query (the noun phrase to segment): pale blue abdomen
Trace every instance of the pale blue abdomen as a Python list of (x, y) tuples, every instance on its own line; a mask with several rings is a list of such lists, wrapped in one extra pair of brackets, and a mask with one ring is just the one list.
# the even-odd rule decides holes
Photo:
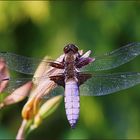
[(66, 82), (65, 87), (65, 98), (64, 96), (65, 103), (65, 107), (67, 118), (72, 128), (74, 128), (76, 124), (79, 117), (80, 104), (79, 93), (79, 88), (76, 81), (74, 80), (70, 80)]

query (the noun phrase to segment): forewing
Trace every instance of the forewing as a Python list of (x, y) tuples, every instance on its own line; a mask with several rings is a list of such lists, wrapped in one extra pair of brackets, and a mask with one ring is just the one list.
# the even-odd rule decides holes
[(38, 66), (41, 62), (49, 65), (54, 61), (50, 59), (38, 59), (29, 57), (21, 56), (23, 55), (18, 55), (13, 53), (5, 52), (0, 52), (0, 58), (3, 58), (6, 62), (7, 65), (9, 69), (22, 73), (26, 74), (30, 74), (33, 75), (36, 70)]
[(85, 67), (82, 68), (81, 71), (96, 71), (107, 70), (115, 68), (128, 62), (133, 59), (137, 56), (140, 55), (140, 43), (133, 43), (129, 44), (120, 48), (109, 53), (104, 54), (103, 56), (95, 57), (95, 61), (91, 63)]
[(88, 96), (100, 96), (109, 94), (125, 89), (132, 87), (140, 83), (140, 73), (134, 72), (125, 72), (127, 73), (122, 73), (106, 74), (97, 74), (93, 75), (93, 77), (86, 81), (85, 84), (81, 85), (80, 90), (81, 90), (81, 94), (79, 95)]

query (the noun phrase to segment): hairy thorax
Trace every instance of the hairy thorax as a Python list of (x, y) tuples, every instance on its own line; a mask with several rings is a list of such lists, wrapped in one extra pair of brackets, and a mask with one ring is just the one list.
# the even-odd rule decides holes
[(75, 64), (76, 58), (75, 54), (74, 54), (71, 52), (69, 53), (65, 56), (65, 67), (64, 71), (66, 79), (66, 80), (71, 79), (75, 79), (77, 74), (76, 73), (76, 69)]

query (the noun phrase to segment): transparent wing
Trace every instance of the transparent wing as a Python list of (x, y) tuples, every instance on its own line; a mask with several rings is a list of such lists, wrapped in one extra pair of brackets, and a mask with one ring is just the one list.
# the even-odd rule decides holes
[[(30, 81), (35, 81), (35, 86), (39, 86), (37, 85), (40, 84), (40, 80), (42, 83), (42, 79), (43, 81), (45, 80), (49, 80), (47, 79), (51, 77), (47, 76), (43, 76), (41, 77), (27, 78), (11, 78), (9, 79), (9, 83), (5, 90), (2, 92), (9, 94), (10, 92), (10, 94), (18, 88), (22, 86)], [(48, 94), (46, 96), (44, 92), (44, 96), (41, 98), (48, 99), (58, 95), (64, 95), (64, 92), (63, 87), (59, 86), (58, 86)], [(21, 93), (16, 93), (19, 94)]]
[(48, 64), (54, 61), (50, 59), (43, 60), (42, 62), (42, 59), (39, 59), (28, 57), (23, 56), (12, 53), (6, 52), (0, 52), (0, 58), (3, 58), (6, 62), (7, 66), (8, 64), (9, 69), (22, 73), (26, 74), (30, 74), (33, 75), (37, 68), (40, 62), (48, 63)]
[(8, 80), (10, 81), (9, 82), (8, 85), (4, 91), (3, 92), (11, 93), (16, 89), (28, 82), (33, 80), (31, 79), (33, 78), (12, 78)]
[(93, 75), (93, 77), (85, 82), (80, 88), (81, 94), (79, 95), (88, 96), (100, 96), (109, 94), (125, 89), (132, 87), (138, 84), (140, 84), (140, 73), (134, 72), (125, 72), (127, 73), (122, 73), (106, 74), (98, 74)]
[(58, 86), (51, 92), (49, 93), (51, 94), (43, 96), (43, 99), (49, 99), (55, 96), (61, 95), (64, 96), (64, 88), (62, 86)]
[(133, 59), (137, 56), (140, 55), (140, 43), (133, 43), (129, 44), (120, 48), (109, 53), (104, 54), (103, 56), (95, 57), (95, 61), (85, 67), (82, 67), (84, 68), (80, 70), (83, 71), (96, 71), (107, 70), (115, 68), (119, 66), (128, 62)]
[[(45, 80), (50, 77), (46, 76), (43, 76), (41, 77), (37, 77), (31, 78), (33, 77), (25, 78), (11, 78), (7, 79), (9, 78), (5, 79), (8, 81), (8, 85), (7, 86), (2, 92), (11, 93), (18, 88), (30, 81), (34, 81), (32, 80), (36, 81), (36, 83), (40, 80)], [(1, 82), (3, 82), (2, 80)]]

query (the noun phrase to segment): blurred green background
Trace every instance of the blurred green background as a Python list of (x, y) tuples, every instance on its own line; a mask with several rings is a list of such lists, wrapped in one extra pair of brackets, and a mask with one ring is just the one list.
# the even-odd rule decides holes
[[(42, 58), (47, 55), (55, 58), (59, 56), (62, 52), (63, 47), (68, 43), (74, 43), (81, 49), (87, 50), (91, 49), (93, 51), (93, 55), (102, 54), (118, 48), (131, 42), (140, 42), (140, 2), (128, 1), (111, 1), (113, 2), (105, 1), (76, 1), (78, 2), (70, 1), (22, 1), (16, 2), (0, 1), (0, 51), (6, 51), (33, 57)], [(28, 136), (28, 139), (52, 138), (63, 139), (87, 139), (102, 138), (109, 139), (132, 138), (130, 139), (140, 138), (140, 92), (140, 85), (111, 95), (99, 97), (81, 97), (80, 118), (76, 128), (72, 131), (66, 118), (63, 101), (57, 110), (57, 111), (43, 121), (42, 125)], [(15, 138), (18, 129), (22, 120), (21, 113), (22, 108), (26, 101), (21, 102), (21, 103), (7, 107), (0, 111), (0, 139), (11, 138)], [(140, 71), (140, 57), (137, 57), (135, 60), (117, 69), (113, 70), (113, 72), (122, 71)]]

